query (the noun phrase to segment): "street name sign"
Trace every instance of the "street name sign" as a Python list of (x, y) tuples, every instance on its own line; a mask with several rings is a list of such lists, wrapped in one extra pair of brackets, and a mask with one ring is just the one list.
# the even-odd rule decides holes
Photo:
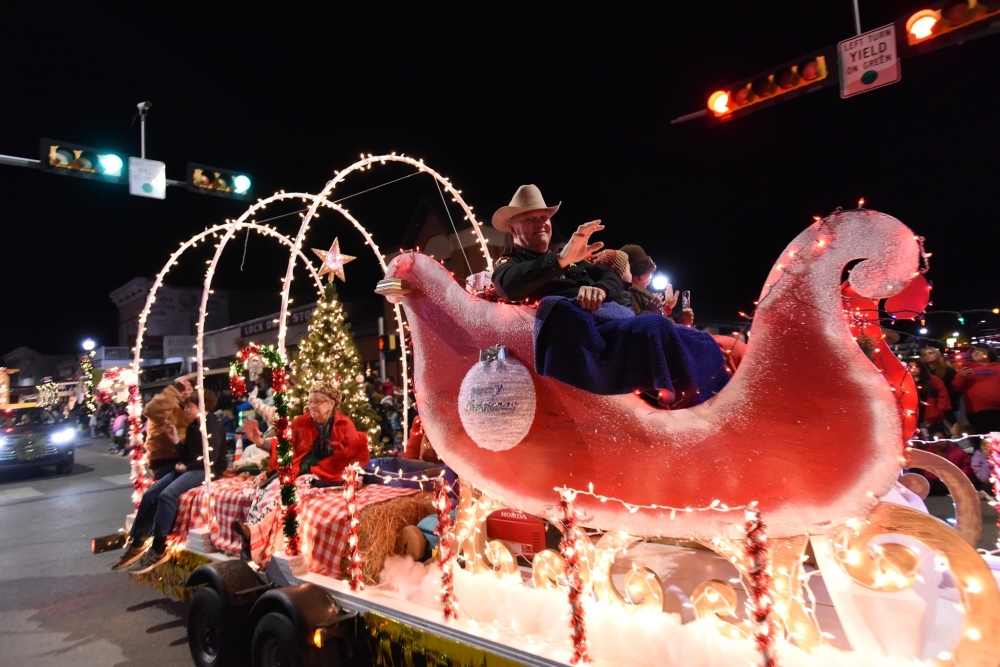
[(129, 157), (128, 173), (129, 181), (129, 190), (131, 195), (161, 199), (165, 199), (166, 186), (165, 163), (156, 161), (133, 157)]
[(838, 57), (840, 69), (840, 79), (841, 97), (845, 98), (900, 81), (901, 77), (901, 67), (896, 48), (896, 25), (890, 24), (883, 27), (843, 41), (838, 43)]

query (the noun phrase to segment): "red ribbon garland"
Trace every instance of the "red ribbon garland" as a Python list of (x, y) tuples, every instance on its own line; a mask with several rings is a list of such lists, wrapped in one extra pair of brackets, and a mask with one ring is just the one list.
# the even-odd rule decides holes
[(349, 516), (348, 547), (350, 586), (352, 591), (364, 590), (364, 582), (361, 564), (359, 529), (360, 525), (359, 510), (357, 506), (356, 497), (361, 482), (360, 477), (361, 468), (356, 463), (348, 466), (343, 473), (345, 483), (343, 493)]
[(769, 547), (764, 525), (758, 510), (746, 510), (745, 515), (746, 520), (744, 528), (746, 535), (744, 553), (748, 561), (748, 591), (753, 633), (757, 649), (763, 658), (762, 667), (777, 667), (773, 646), (775, 627), (771, 620), (772, 605), (771, 600), (772, 575), (769, 562)]
[(585, 623), (585, 612), (582, 599), (584, 586), (581, 574), (578, 548), (576, 542), (576, 513), (572, 501), (575, 493), (565, 488), (560, 494), (560, 503), (563, 513), (563, 537), (559, 546), (566, 563), (566, 574), (569, 585), (569, 592), (568, 596), (571, 610), (571, 620), (570, 625), (572, 630), (573, 654), (570, 660), (570, 664), (589, 663)]
[(455, 600), (453, 570), (454, 565), (453, 538), (451, 529), (452, 523), (450, 513), (451, 504), (449, 494), (451, 490), (450, 485), (440, 476), (436, 481), (434, 505), (437, 512), (437, 525), (434, 532), (440, 539), (438, 547), (438, 565), (441, 570), (441, 585), (442, 589), (441, 598), (445, 621), (457, 618), (457, 607)]
[[(1000, 437), (991, 432), (987, 440), (990, 450), (989, 461), (992, 467), (991, 481), (993, 482), (993, 492), (994, 498), (1000, 498)], [(997, 548), (1000, 549), (1000, 538), (998, 538), (997, 544)], [(1000, 527), (1000, 516), (996, 524)]]
[[(145, 453), (142, 436), (142, 417), (128, 416), (129, 432), (130, 462), (132, 469), (133, 497), (134, 509), (137, 510), (143, 494), (151, 484), (151, 480), (147, 480), (144, 459)], [(138, 385), (128, 385), (128, 401), (129, 407), (140, 404), (141, 396)]]

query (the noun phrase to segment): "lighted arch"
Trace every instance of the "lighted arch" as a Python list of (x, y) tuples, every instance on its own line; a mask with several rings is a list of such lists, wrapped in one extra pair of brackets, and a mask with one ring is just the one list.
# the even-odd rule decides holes
[[(298, 233), (295, 238), (295, 251), (299, 252), (310, 223), (321, 205), (338, 211), (361, 232), (370, 248), (374, 251), (383, 271), (387, 269), (386, 260), (366, 229), (345, 209), (327, 197), (351, 172), (368, 169), (376, 163), (398, 162), (415, 167), (418, 171), (430, 174), (465, 212), (465, 218), (471, 222), (487, 266), (492, 263), (485, 237), (471, 207), (461, 196), (461, 191), (454, 187), (448, 179), (419, 160), (400, 154), (379, 155), (362, 155), (360, 159), (342, 171), (335, 171), (335, 178), (327, 183), (320, 195), (316, 196), (304, 217)], [(283, 354), (287, 320), (288, 298), (294, 271), (294, 260), (290, 259), (286, 272), (279, 316), (279, 349)], [(400, 346), (405, 350), (406, 337), (400, 304), (393, 304)], [(404, 397), (403, 406), (403, 439), (408, 438), (409, 406)], [(409, 384), (409, 366), (404, 353), (402, 386), (405, 394)]]
[[(246, 222), (245, 218), (263, 206), (254, 206), (239, 219), (210, 227), (188, 239), (173, 253), (157, 275), (151, 288), (139, 317), (132, 367), (137, 384), (140, 370), (142, 342), (144, 335), (146, 322), (156, 299), (156, 295), (166, 275), (184, 253), (210, 236), (216, 236), (222, 230), (238, 231), (244, 229), (251, 229), (263, 235), (274, 238), (292, 251), (291, 256), (299, 258), (313, 277), (318, 293), (323, 294), (323, 283), (314, 266), (300, 250), (294, 250), (294, 244), (291, 239), (271, 227), (254, 222)], [(145, 472), (141, 456), (135, 455), (133, 459), (132, 479), (136, 489), (136, 495), (133, 499), (137, 502)], [(140, 418), (142, 413), (141, 398), (136, 401), (129, 400), (129, 417)], [(130, 444), (134, 447), (142, 447), (141, 429), (130, 428)], [(198, 351), (199, 371), (201, 371), (201, 352), (203, 340), (199, 334), (198, 341)], [(199, 395), (203, 395), (203, 375), (199, 372)], [(131, 392), (139, 393), (137, 385)], [(207, 439), (202, 445), (207, 449)]]
[[(276, 201), (298, 199), (307, 202), (312, 201), (309, 212), (313, 217), (318, 206), (324, 206), (338, 212), (352, 223), (375, 253), (383, 270), (387, 268), (384, 259), (369, 232), (344, 208), (320, 195), (305, 193), (287, 193), (282, 191), (253, 205), (236, 220), (220, 227), (226, 230), (216, 247), (215, 253), (207, 268), (196, 331), (197, 384), (201, 409), (204, 413), (204, 393), (203, 340), (208, 298), (212, 292), (211, 286), (218, 262), (226, 246), (236, 231), (247, 225), (246, 218)], [(278, 352), (285, 358), (285, 338), (287, 331), (287, 308), (296, 257), (304, 257), (301, 250), (301, 229), (300, 236), (292, 246), (288, 271), (285, 275), (279, 323)], [(208, 497), (208, 522), (214, 527), (214, 517), (210, 478), (210, 457), (208, 449), (208, 436), (206, 423), (202, 420), (201, 427), (204, 463), (206, 474), (206, 493)], [(395, 307), (400, 341), (405, 341), (402, 323), (401, 309), (397, 303)], [(407, 380), (407, 366), (404, 361), (404, 387)], [(311, 264), (307, 262), (316, 280), (320, 281)], [(404, 420), (408, 414), (404, 401)], [(317, 283), (322, 294), (322, 283)], [(404, 426), (404, 438), (408, 431)]]
[[(137, 377), (140, 369), (140, 353), (145, 330), (145, 323), (149, 315), (157, 293), (170, 269), (177, 264), (180, 257), (188, 250), (204, 240), (209, 236), (215, 236), (221, 231), (235, 224), (241, 229), (248, 228), (275, 239), (290, 249), (294, 248), (293, 240), (270, 227), (253, 222), (242, 222), (238, 221), (219, 224), (208, 228), (192, 237), (181, 245), (170, 257), (156, 277), (138, 321), (138, 327), (132, 367)], [(323, 291), (322, 281), (315, 268), (305, 255), (299, 249), (292, 255), (300, 258), (311, 274), (316, 284), (317, 289), (321, 295)]]

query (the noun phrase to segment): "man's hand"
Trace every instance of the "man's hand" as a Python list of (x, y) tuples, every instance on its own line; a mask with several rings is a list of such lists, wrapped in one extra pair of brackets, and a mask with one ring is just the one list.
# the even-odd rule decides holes
[(960, 369), (959, 368), (959, 373), (964, 377), (968, 377), (972, 375), (973, 375), (973, 370), (970, 368), (965, 367)]
[(575, 303), (582, 309), (591, 314), (595, 313), (606, 298), (606, 293), (602, 288), (591, 286), (581, 286)]
[(179, 443), (180, 439), (175, 425), (170, 420), (166, 420), (163, 425), (163, 430), (166, 435), (171, 442), (175, 445)]
[(684, 326), (692, 327), (694, 322), (694, 314), (692, 309), (688, 308), (683, 310), (677, 318), (676, 323)]
[(669, 316), (673, 309), (675, 308), (680, 296), (679, 292), (674, 291), (672, 285), (668, 283), (661, 298), (662, 300), (664, 314)]
[(187, 472), (187, 468), (185, 464), (179, 462), (175, 464), (175, 471), (178, 473), (182, 474), (186, 472)]
[(595, 232), (605, 229), (600, 220), (595, 220), (579, 226), (577, 230), (559, 254), (557, 261), (560, 267), (564, 268), (573, 263), (586, 260), (594, 253), (604, 247), (603, 241), (588, 245), (590, 236)]

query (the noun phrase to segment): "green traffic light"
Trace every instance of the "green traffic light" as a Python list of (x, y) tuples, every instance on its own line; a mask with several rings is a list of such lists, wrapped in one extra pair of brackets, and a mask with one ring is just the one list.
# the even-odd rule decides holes
[(251, 184), (250, 178), (244, 175), (236, 175), (233, 180), (233, 188), (236, 193), (241, 194), (245, 194), (250, 190)]
[(120, 176), (124, 164), (122, 159), (118, 156), (113, 154), (98, 155), (99, 162), (103, 173), (112, 176)]

